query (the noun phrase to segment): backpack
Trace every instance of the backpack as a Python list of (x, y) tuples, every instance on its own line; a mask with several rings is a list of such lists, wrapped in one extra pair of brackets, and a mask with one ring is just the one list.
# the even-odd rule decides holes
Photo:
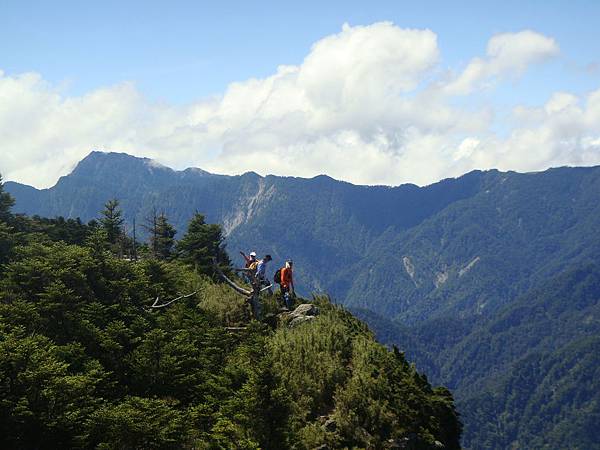
[(256, 271), (258, 265), (258, 261), (253, 261), (255, 262), (252, 262), (248, 268), (253, 271)]
[(281, 267), (279, 270), (278, 268), (274, 275), (274, 279), (273, 279), (275, 283), (280, 284), (281, 284), (281, 269), (282, 271)]

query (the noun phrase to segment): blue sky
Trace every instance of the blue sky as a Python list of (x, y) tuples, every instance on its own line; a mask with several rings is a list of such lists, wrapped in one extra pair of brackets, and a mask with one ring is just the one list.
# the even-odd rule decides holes
[[(63, 107), (71, 99), (82, 99), (94, 92), (131, 82), (135, 93), (147, 106), (161, 104), (170, 109), (194, 105), (206, 98), (222, 98), (231, 83), (253, 79), (264, 80), (275, 74), (279, 65), (301, 66), (314, 44), (341, 32), (344, 22), (355, 28), (389, 20), (399, 29), (431, 30), (437, 37), (438, 60), (423, 76), (423, 81), (448, 77), (446, 72), (458, 75), (475, 58), (484, 58), (489, 40), (495, 35), (530, 30), (555, 41), (559, 52), (528, 65), (527, 69), (504, 77), (492, 86), (458, 98), (449, 98), (443, 103), (472, 111), (490, 111), (494, 118), (476, 138), (494, 133), (502, 139), (512, 132), (515, 118), (510, 116), (515, 106), (541, 108), (555, 92), (568, 92), (582, 100), (600, 86), (600, 1), (483, 1), (287, 2), (202, 2), (182, 1), (160, 2), (138, 1), (70, 2), (15, 1), (0, 1), (0, 69), (6, 77), (17, 79), (26, 73), (35, 72), (41, 80), (33, 90), (47, 89), (58, 96)], [(254, 168), (236, 165), (232, 159), (219, 163), (212, 159), (228, 146), (217, 139), (201, 146), (191, 155), (149, 149), (138, 151), (175, 166), (202, 164), (216, 170), (233, 173), (249, 169), (264, 173), (296, 174), (291, 169), (274, 165)], [(37, 185), (52, 183), (51, 179), (69, 170), (82, 151), (56, 149), (54, 154), (45, 145), (38, 155), (63, 161), (52, 169), (55, 173)], [(470, 168), (465, 165), (412, 180), (404, 176), (345, 177), (352, 181), (369, 183), (403, 181), (427, 182)], [(0, 169), (14, 178), (36, 183), (27, 167), (17, 167), (6, 155), (17, 147), (4, 145), (0, 138), (0, 152), (4, 152), (5, 160), (0, 159)], [(81, 149), (99, 145), (111, 150), (124, 139), (79, 136)], [(579, 138), (594, 142), (596, 130), (592, 128)], [(299, 171), (299, 175), (310, 175), (319, 169), (316, 161), (311, 168)], [(406, 133), (406, 127), (385, 136), (393, 140)], [(340, 133), (362, 127), (346, 123)], [(534, 163), (516, 169), (537, 169)], [(129, 141), (120, 148), (132, 152)], [(568, 161), (555, 158), (546, 165)], [(481, 158), (471, 166), (486, 165)], [(304, 151), (308, 143), (303, 140), (300, 146)], [(344, 172), (333, 174), (344, 179)], [(233, 127), (229, 122), (222, 127)]]
[[(582, 91), (592, 89), (600, 76), (600, 66), (593, 72), (585, 69), (592, 64), (600, 65), (600, 0), (577, 1), (406, 1), (280, 2), (114, 1), (92, 2), (4, 1), (0, 4), (0, 68), (9, 73), (36, 71), (53, 83), (67, 82), (71, 93), (80, 94), (94, 88), (127, 80), (133, 80), (144, 93), (156, 99), (184, 102), (223, 91), (230, 82), (267, 76), (281, 64), (299, 64), (315, 42), (322, 37), (339, 31), (343, 23), (366, 25), (380, 21), (391, 21), (402, 28), (428, 28), (437, 33), (444, 63), (450, 66), (467, 63), (472, 56), (483, 52), (488, 37), (497, 33), (531, 29), (552, 37), (558, 42), (566, 58), (528, 75), (541, 81), (518, 91), (525, 102), (540, 102), (551, 89), (575, 89)], [(511, 95), (514, 86), (498, 94), (501, 99)]]

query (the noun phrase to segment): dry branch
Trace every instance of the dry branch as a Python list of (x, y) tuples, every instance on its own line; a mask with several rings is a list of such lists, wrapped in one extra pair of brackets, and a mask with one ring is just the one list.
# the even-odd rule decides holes
[(243, 295), (248, 296), (250, 296), (254, 293), (251, 291), (249, 291), (239, 286), (225, 275), (216, 262), (216, 260), (213, 260), (213, 264), (215, 269), (224, 281), (229, 285), (237, 292)]
[(168, 306), (176, 301), (177, 301), (184, 298), (188, 298), (196, 294), (197, 292), (196, 290), (195, 292), (185, 295), (180, 296), (165, 303), (159, 304), (159, 297), (156, 298), (154, 302), (150, 307), (151, 308), (155, 309), (162, 308)]

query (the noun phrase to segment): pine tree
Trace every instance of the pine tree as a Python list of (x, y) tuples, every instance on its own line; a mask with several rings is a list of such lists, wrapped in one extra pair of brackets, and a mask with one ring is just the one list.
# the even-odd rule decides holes
[(189, 223), (187, 232), (177, 244), (177, 250), (182, 260), (190, 264), (195, 266), (200, 273), (213, 274), (213, 258), (216, 258), (219, 265), (227, 269), (230, 265), (230, 260), (225, 250), (224, 239), (220, 225), (216, 224), (206, 224), (204, 214), (196, 213)]
[(152, 247), (155, 257), (165, 260), (171, 257), (175, 241), (174, 237), (177, 232), (173, 226), (169, 223), (165, 214), (161, 213), (156, 219), (155, 232), (151, 234), (150, 238), (151, 249)]
[(111, 244), (116, 244), (123, 233), (123, 227), (124, 220), (122, 216), (122, 212), (119, 206), (119, 201), (116, 199), (112, 199), (105, 204), (105, 208), (102, 212), (103, 217), (99, 220), (106, 233), (108, 242)]

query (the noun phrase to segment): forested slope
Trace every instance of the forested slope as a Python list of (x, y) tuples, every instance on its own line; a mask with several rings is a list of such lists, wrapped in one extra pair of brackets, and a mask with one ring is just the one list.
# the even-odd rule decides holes
[[(407, 324), (438, 317), (493, 316), (503, 305), (574, 264), (596, 260), (600, 250), (600, 171), (596, 168), (561, 168), (533, 174), (500, 173), (486, 179), (486, 185), (474, 196), (453, 203), (437, 214), (428, 218), (417, 226), (403, 231), (390, 230), (371, 245), (365, 256), (362, 269), (358, 274), (345, 302), (351, 306), (367, 308), (384, 315), (395, 317)], [(380, 291), (377, 302), (369, 302), (363, 294)]]
[(358, 316), (368, 321), (378, 330), (378, 338), (383, 342), (393, 343), (407, 350), (408, 357), (437, 382), (449, 386), (456, 395), (458, 408), (465, 422), (464, 447), (474, 449), (547, 448), (600, 449), (597, 430), (600, 425), (600, 362), (599, 356), (600, 316), (600, 267), (596, 264), (584, 264), (568, 270), (506, 305), (493, 317), (470, 322), (451, 318), (430, 320), (413, 327), (406, 327), (364, 311), (356, 311)]
[[(360, 448), (459, 448), (460, 426), (449, 390), (432, 387), (397, 350), (390, 351), (375, 341), (368, 327), (323, 297), (311, 300), (321, 311), (315, 320), (290, 328), (282, 317), (264, 315), (265, 321), (252, 320), (246, 302), (225, 285), (214, 282), (214, 273), (204, 265), (215, 244), (215, 226), (198, 221), (166, 258), (153, 251), (157, 247), (140, 248), (140, 259), (134, 262), (119, 256), (120, 241), (110, 238), (120, 219), (108, 209), (101, 221), (88, 225), (73, 221), (17, 217), (10, 214), (11, 200), (0, 188), (0, 429), (0, 448), (34, 449), (95, 448), (103, 449)], [(278, 313), (274, 297), (264, 296), (265, 313)], [(192, 293), (164, 308), (152, 309), (156, 297), (163, 302)]]

